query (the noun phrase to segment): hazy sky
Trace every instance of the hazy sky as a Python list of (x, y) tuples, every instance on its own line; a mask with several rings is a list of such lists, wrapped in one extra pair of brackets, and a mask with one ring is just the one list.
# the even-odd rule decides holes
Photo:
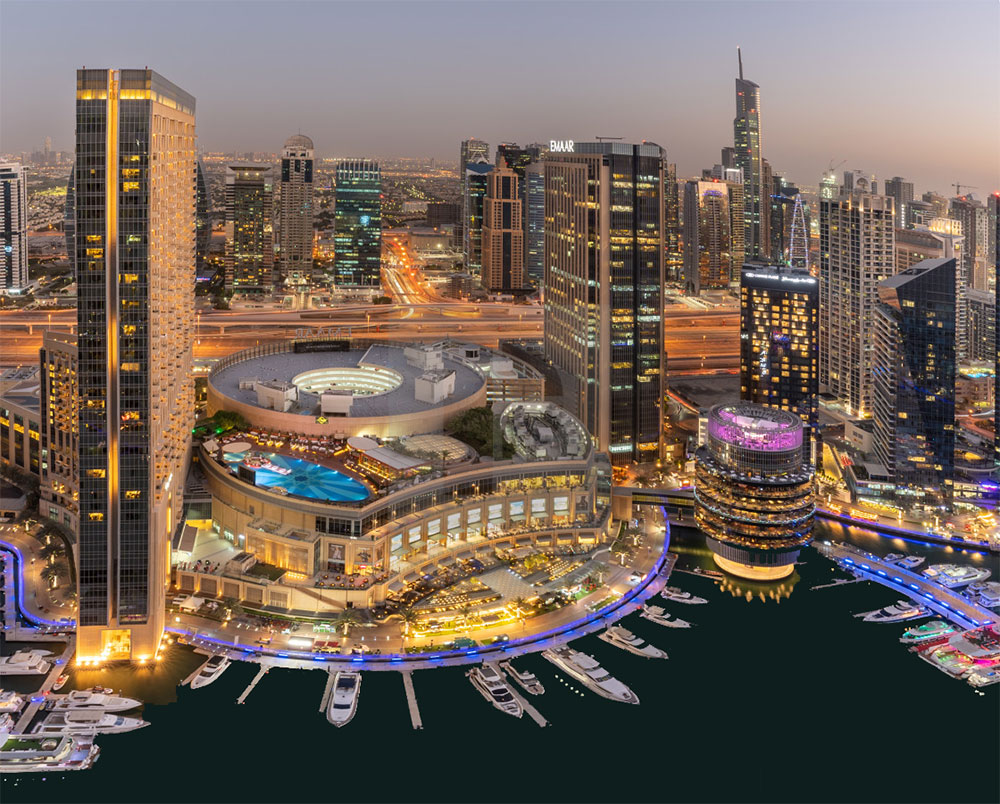
[(946, 192), (954, 180), (978, 186), (980, 195), (1000, 187), (1000, 5), (994, 0), (935, 2), (501, 2), (155, 2), (59, 2), (3, 0), (0, 4), (0, 151), (30, 151), (51, 135), (54, 149), (72, 149), (74, 70), (79, 67), (151, 67), (196, 96), (199, 145), (206, 150), (278, 150), (287, 136), (300, 130), (314, 138), (319, 156), (431, 156), (456, 161), (460, 140), (469, 136), (498, 141), (590, 140), (599, 135), (652, 140), (664, 146), (683, 177), (716, 163), (722, 146), (732, 144), (737, 44), (743, 47), (745, 75), (761, 85), (764, 152), (777, 172), (810, 186), (832, 160), (884, 176), (903, 175), (924, 189)]

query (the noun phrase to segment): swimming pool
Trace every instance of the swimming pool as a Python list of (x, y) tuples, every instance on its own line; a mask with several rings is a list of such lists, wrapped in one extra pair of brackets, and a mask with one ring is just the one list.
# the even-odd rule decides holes
[[(289, 494), (316, 499), (336, 502), (341, 501), (360, 501), (369, 497), (369, 491), (360, 481), (334, 470), (312, 462), (273, 453), (266, 453), (268, 461), (275, 466), (288, 471), (287, 474), (267, 468), (256, 469), (256, 485), (269, 488), (278, 487), (284, 488)], [(239, 464), (232, 462), (229, 466), (235, 475)], [(240, 460), (246, 456), (242, 453)]]

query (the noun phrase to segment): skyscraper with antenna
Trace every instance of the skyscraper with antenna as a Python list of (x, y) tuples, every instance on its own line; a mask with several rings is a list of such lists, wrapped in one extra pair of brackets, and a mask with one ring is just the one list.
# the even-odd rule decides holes
[(795, 197), (792, 217), (788, 261), (791, 266), (799, 268), (808, 268), (809, 242), (801, 193)]
[(760, 89), (757, 84), (744, 78), (741, 51), (738, 47), (739, 76), (736, 80), (736, 116), (734, 120), (734, 166), (742, 168), (744, 177), (744, 223), (746, 258), (764, 260), (769, 259), (769, 242), (770, 188), (764, 186), (764, 169), (762, 151), (762, 137), (760, 111)]

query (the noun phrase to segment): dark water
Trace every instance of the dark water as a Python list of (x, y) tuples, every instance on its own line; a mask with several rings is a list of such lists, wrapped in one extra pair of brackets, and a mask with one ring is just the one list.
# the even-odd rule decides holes
[[(673, 582), (710, 600), (710, 606), (663, 605), (697, 627), (688, 630), (666, 629), (631, 615), (625, 625), (671, 654), (669, 662), (639, 659), (590, 636), (573, 643), (631, 686), (643, 701), (639, 707), (609, 702), (556, 677), (555, 668), (536, 655), (516, 662), (539, 675), (547, 694), (531, 700), (553, 725), (541, 730), (526, 716), (520, 722), (491, 709), (456, 668), (420, 671), (413, 675), (425, 729), (412, 731), (398, 673), (366, 673), (357, 717), (344, 729), (332, 728), (318, 709), (326, 680), (321, 671), (271, 670), (241, 707), (233, 703), (256, 672), (256, 665), (235, 664), (211, 687), (195, 691), (175, 686), (201, 659), (176, 646), (160, 668), (94, 672), (72, 682), (81, 687), (100, 681), (147, 701), (144, 717), (153, 724), (137, 733), (101, 736), (102, 757), (90, 771), (62, 775), (5, 777), (0, 788), (2, 802), (515, 801), (788, 801), (1000, 801), (998, 711), (1000, 688), (992, 686), (981, 695), (909, 654), (897, 640), (905, 626), (862, 623), (850, 615), (894, 602), (894, 592), (868, 582), (810, 592), (810, 587), (840, 576), (825, 559), (808, 549), (795, 575), (778, 586), (755, 586), (676, 573)], [(987, 562), (997, 575), (997, 559), (896, 543), (857, 531), (846, 535), (876, 552), (924, 552), (933, 560)], [(698, 536), (675, 528), (673, 546), (681, 556), (677, 567), (712, 564)], [(839, 527), (828, 532), (833, 539), (846, 537)]]

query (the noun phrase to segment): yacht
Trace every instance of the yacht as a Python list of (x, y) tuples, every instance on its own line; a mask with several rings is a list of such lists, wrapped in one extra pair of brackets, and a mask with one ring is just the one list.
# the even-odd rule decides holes
[(691, 628), (690, 623), (668, 613), (662, 607), (644, 604), (640, 613), (640, 617), (648, 620), (663, 626), (674, 628)]
[(494, 666), (487, 662), (470, 670), (467, 674), (473, 686), (477, 688), (486, 700), (503, 713), (519, 718), (524, 714), (521, 704), (514, 698), (503, 677)]
[(519, 671), (515, 669), (510, 660), (504, 660), (498, 664), (507, 674), (511, 678), (528, 693), (534, 695), (540, 695), (545, 693), (544, 687), (535, 675), (527, 671)]
[(230, 661), (224, 654), (216, 654), (209, 658), (201, 667), (197, 675), (191, 682), (190, 687), (194, 689), (206, 686), (215, 681), (225, 670), (230, 665)]
[(904, 554), (896, 553), (889, 553), (882, 558), (882, 561), (886, 563), (897, 564), (900, 560), (905, 558)]
[(0, 714), (0, 738), (5, 738), (15, 728), (15, 721), (11, 713), (4, 713)]
[(69, 680), (69, 675), (66, 673), (62, 673), (56, 680), (53, 684), (52, 689), (54, 691), (58, 691), (62, 689)]
[(639, 697), (624, 684), (611, 676), (592, 656), (565, 647), (543, 651), (542, 656), (593, 692), (611, 700), (633, 704), (639, 704)]
[(1000, 683), (1000, 668), (983, 668), (975, 670), (967, 676), (967, 682), (974, 687), (982, 687)]
[(0, 712), (9, 713), (15, 713), (20, 710), (24, 703), (24, 698), (13, 691), (7, 690), (0, 690)]
[(659, 593), (664, 599), (680, 603), (691, 604), (704, 604), (708, 602), (706, 599), (693, 595), (676, 587), (666, 587)]
[(925, 562), (925, 558), (923, 556), (909, 555), (903, 557), (897, 561), (895, 563), (902, 568), (909, 570), (915, 569)]
[(337, 671), (334, 685), (327, 711), (327, 718), (329, 722), (338, 727), (342, 727), (351, 721), (355, 714), (361, 686), (361, 674), (357, 672)]
[(65, 695), (50, 695), (46, 703), (46, 707), (55, 711), (84, 711), (115, 712), (126, 711), (141, 706), (141, 702), (135, 699), (110, 695), (103, 692), (96, 692), (88, 690), (74, 690)]
[(52, 653), (44, 650), (19, 650), (10, 656), (0, 657), (0, 675), (28, 675), (47, 674), (52, 666), (45, 658)]
[(61, 770), (80, 770), (88, 768), (96, 761), (99, 755), (99, 748), (90, 736), (55, 736), (40, 738), (17, 736), (6, 741), (0, 748), (0, 774), (7, 773), (41, 772)]
[(54, 712), (34, 728), (32, 733), (37, 735), (70, 734), (122, 733), (138, 729), (150, 725), (140, 718), (123, 716), (115, 713), (95, 711), (69, 710), (70, 711)]
[(922, 575), (926, 578), (950, 589), (956, 588), (988, 579), (991, 573), (988, 569), (963, 565), (947, 564), (934, 564), (922, 571)]
[(862, 617), (865, 622), (880, 622), (884, 623), (899, 622), (927, 616), (930, 612), (926, 607), (905, 599), (900, 599), (893, 605), (887, 606), (881, 609), (860, 614), (855, 616)]
[(937, 638), (943, 638), (957, 632), (955, 626), (943, 620), (935, 619), (907, 629), (900, 638), (900, 642), (906, 644), (925, 643)]
[(977, 599), (980, 604), (989, 608), (1000, 606), (1000, 582), (992, 581), (982, 581), (970, 584), (966, 592), (967, 596), (975, 600)]
[(668, 659), (667, 653), (653, 646), (622, 626), (614, 625), (608, 627), (605, 631), (598, 635), (599, 638), (621, 649), (642, 657)]

